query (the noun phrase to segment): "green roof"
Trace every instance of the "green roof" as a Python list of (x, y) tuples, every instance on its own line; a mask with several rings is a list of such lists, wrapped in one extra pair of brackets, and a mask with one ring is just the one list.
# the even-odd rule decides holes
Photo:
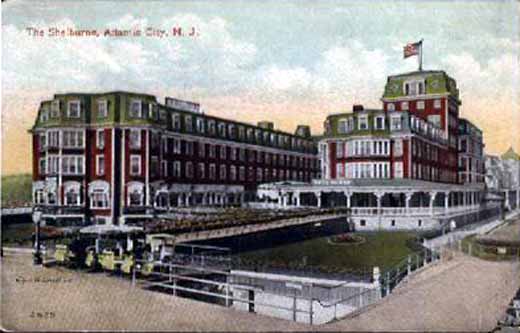
[(516, 160), (520, 160), (520, 155), (515, 152), (511, 146), (501, 157), (503, 158), (501, 159), (509, 159)]
[(448, 93), (458, 99), (458, 89), (456, 85), (456, 81), (443, 71), (437, 70), (436, 71), (430, 70), (428, 71), (416, 71), (394, 75), (388, 76), (384, 91), (383, 98), (397, 98), (406, 96), (404, 89), (404, 84), (407, 80), (424, 79), (425, 85), (425, 94), (443, 94)]

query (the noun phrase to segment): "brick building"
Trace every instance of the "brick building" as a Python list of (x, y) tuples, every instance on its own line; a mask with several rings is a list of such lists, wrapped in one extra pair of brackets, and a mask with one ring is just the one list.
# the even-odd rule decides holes
[(33, 201), (42, 207), (47, 223), (66, 225), (96, 223), (100, 224), (121, 223), (128, 219), (148, 219), (158, 212), (165, 212), (171, 208), (197, 205), (237, 205), (254, 197), (257, 185), (264, 182), (287, 181), (308, 181), (318, 176), (319, 168), (316, 145), (307, 126), (299, 126), (294, 134), (275, 130), (271, 122), (260, 122), (257, 126), (217, 117), (202, 113), (198, 104), (167, 97), (164, 104), (159, 103), (155, 96), (120, 91), (95, 94), (71, 93), (55, 95), (53, 99), (41, 103), (35, 123), (31, 130), (33, 145)]

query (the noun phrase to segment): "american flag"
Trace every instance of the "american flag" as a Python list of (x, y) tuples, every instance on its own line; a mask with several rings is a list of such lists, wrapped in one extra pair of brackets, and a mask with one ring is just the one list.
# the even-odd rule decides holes
[(410, 43), (406, 45), (403, 49), (403, 52), (404, 58), (407, 58), (414, 55), (418, 55), (419, 53), (419, 48), (422, 47), (422, 41), (421, 41), (414, 43)]

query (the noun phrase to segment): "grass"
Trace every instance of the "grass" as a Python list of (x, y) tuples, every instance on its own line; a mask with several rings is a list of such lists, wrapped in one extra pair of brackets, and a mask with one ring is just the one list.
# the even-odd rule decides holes
[(2, 207), (16, 206), (20, 206), (26, 204), (30, 204), (32, 200), (32, 178), (30, 174), (22, 174), (18, 175), (1, 176), (1, 201)]
[(344, 244), (334, 244), (329, 241), (329, 237), (314, 239), (292, 244), (279, 246), (274, 248), (258, 250), (240, 254), (241, 258), (250, 261), (272, 263), (282, 263), (287, 266), (300, 264), (304, 261), (307, 265), (317, 267), (317, 266), (350, 270), (359, 270), (370, 269), (375, 266), (379, 266), (383, 270), (391, 267), (397, 264), (414, 251), (407, 246), (407, 241), (415, 237), (415, 233), (403, 232), (378, 232), (376, 233), (356, 233), (366, 239), (365, 243), (348, 245)]

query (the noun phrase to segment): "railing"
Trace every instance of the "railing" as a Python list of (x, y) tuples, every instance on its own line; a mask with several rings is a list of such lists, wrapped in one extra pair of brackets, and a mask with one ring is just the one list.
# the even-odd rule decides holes
[(390, 295), (394, 288), (405, 278), (413, 272), (441, 259), (439, 249), (432, 250), (425, 248), (420, 252), (408, 255), (408, 256), (392, 268), (385, 271), (380, 275), (381, 296), (384, 297)]
[(480, 206), (478, 205), (473, 205), (471, 206), (465, 206), (449, 207), (447, 210), (443, 207), (408, 207), (410, 208), (402, 207), (382, 207), (378, 209), (377, 207), (351, 207), (352, 215), (376, 215), (380, 214), (383, 216), (419, 216), (440, 215), (449, 215), (464, 212), (468, 212), (478, 210)]

